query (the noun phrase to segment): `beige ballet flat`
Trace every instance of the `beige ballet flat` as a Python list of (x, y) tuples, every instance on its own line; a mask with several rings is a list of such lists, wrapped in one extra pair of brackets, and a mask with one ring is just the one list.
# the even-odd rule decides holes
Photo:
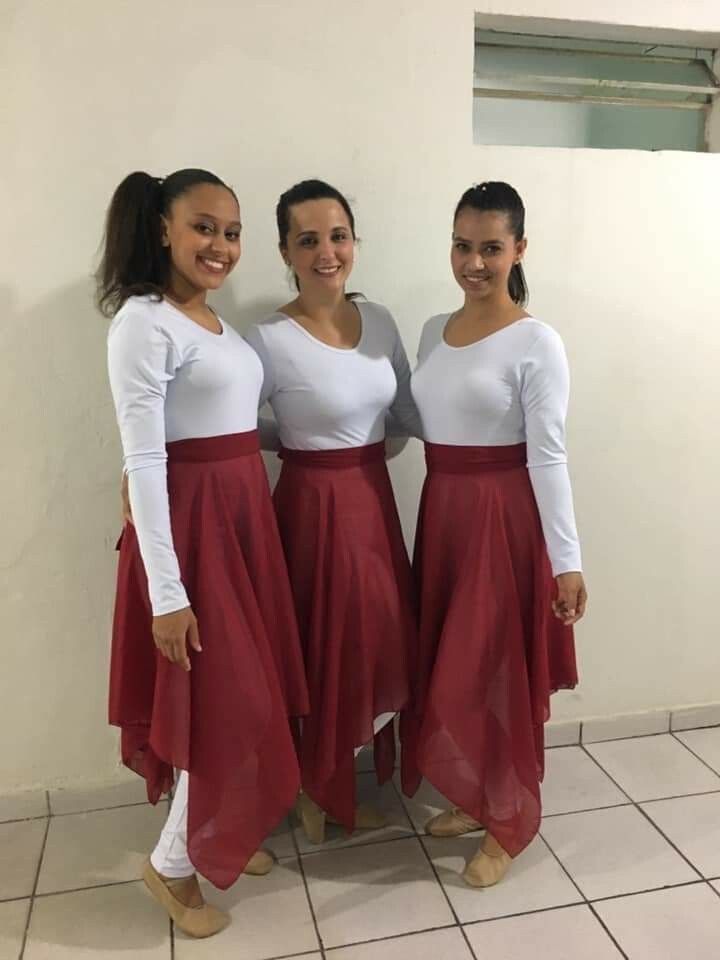
[(457, 837), (483, 828), (481, 824), (458, 807), (454, 807), (437, 815), (428, 821), (425, 827), (426, 833), (436, 837)]
[(498, 853), (490, 853), (481, 847), (475, 856), (468, 864), (462, 875), (467, 884), (474, 887), (483, 888), (492, 886), (501, 881), (509, 869), (512, 859), (503, 849)]
[(324, 811), (306, 794), (302, 792), (298, 796), (295, 809), (308, 841), (314, 844), (320, 844), (324, 842), (326, 816)]
[(196, 874), (180, 879), (167, 878), (158, 873), (148, 859), (145, 865), (142, 878), (149, 891), (160, 905), (165, 909), (177, 927), (187, 935), (194, 938), (205, 938), (215, 935), (227, 927), (230, 922), (229, 915), (206, 903), (200, 890)]
[(272, 854), (265, 849), (261, 848), (252, 856), (245, 867), (244, 874), (252, 876), (265, 876), (272, 870), (275, 860)]

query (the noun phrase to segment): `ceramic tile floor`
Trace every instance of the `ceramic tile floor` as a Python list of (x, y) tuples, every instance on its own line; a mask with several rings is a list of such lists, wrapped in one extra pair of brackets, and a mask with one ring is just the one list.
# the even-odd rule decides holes
[(267, 878), (243, 877), (230, 891), (210, 895), (233, 916), (232, 926), (211, 941), (192, 941), (177, 933), (138, 880), (142, 862), (159, 830), (168, 806), (151, 807), (144, 802), (142, 783), (132, 781), (93, 792), (50, 791), (0, 798), (0, 960), (85, 960), (118, 957), (142, 960), (272, 960), (295, 957), (335, 960), (597, 960), (716, 960), (720, 955), (720, 727), (548, 749), (542, 831), (499, 886), (483, 892), (466, 887), (458, 875), (478, 844), (477, 834), (448, 841), (423, 836), (422, 824), (444, 801), (426, 785), (413, 800), (402, 799), (396, 782), (378, 790), (370, 773), (359, 773), (363, 798), (384, 808), (390, 824), (382, 830), (349, 838), (331, 827), (325, 846), (314, 848), (286, 821), (267, 842), (279, 861)]

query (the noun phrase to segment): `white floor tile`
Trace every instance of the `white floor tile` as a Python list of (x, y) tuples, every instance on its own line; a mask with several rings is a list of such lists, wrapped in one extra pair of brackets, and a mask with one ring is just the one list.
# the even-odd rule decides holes
[(694, 757), (670, 734), (661, 736), (608, 742), (587, 745), (587, 749), (621, 788), (637, 801), (644, 801), (715, 790), (720, 790), (720, 778)]
[(628, 799), (580, 746), (546, 750), (546, 769), (542, 792), (543, 812), (546, 816), (550, 815), (629, 803)]
[(155, 807), (149, 805), (120, 807), (110, 810), (52, 818), (38, 885), (38, 893), (49, 893), (139, 879), (144, 862), (156, 844), (167, 814), (167, 806), (163, 804)]
[(400, 937), (396, 939), (381, 941), (342, 948), (328, 954), (329, 960), (472, 960), (472, 955), (459, 929), (451, 928)]
[(680, 888), (661, 890), (597, 904), (596, 909), (631, 960), (716, 960), (720, 954), (720, 899), (704, 883)]
[(219, 891), (203, 883), (204, 894), (208, 902), (230, 913), (233, 922), (220, 934), (206, 940), (192, 940), (176, 929), (175, 936), (175, 960), (189, 960), (205, 958), (209, 960), (258, 960), (317, 950), (319, 946), (301, 874), (297, 862), (288, 860), (276, 865), (266, 877), (242, 877), (227, 891)]
[(505, 960), (580, 960), (621, 960), (621, 954), (596, 918), (587, 906), (580, 905), (466, 926), (465, 930), (477, 956)]
[(326, 947), (347, 945), (372, 938), (379, 938), (420, 931), (453, 923), (454, 919), (419, 841), (414, 838), (378, 843), (303, 856), (303, 864), (321, 936)]
[(641, 805), (653, 821), (669, 839), (697, 868), (706, 877), (720, 877), (720, 793), (651, 802)]
[(341, 827), (326, 823), (325, 843), (321, 846), (310, 843), (295, 817), (297, 842), (301, 852), (313, 852), (386, 840), (402, 836), (412, 836), (414, 831), (399, 797), (392, 783), (389, 782), (379, 787), (374, 774), (359, 774), (357, 780), (357, 794), (358, 802), (367, 804), (382, 812), (388, 820), (388, 826), (377, 830), (358, 830), (350, 835)]
[(170, 960), (169, 920), (164, 910), (150, 897), (141, 882), (38, 898), (34, 903), (24, 960), (113, 960), (120, 956), (134, 960)]
[(29, 909), (30, 899), (0, 903), (0, 960), (18, 960), (22, 944)]
[(611, 808), (544, 819), (540, 831), (587, 898), (591, 900), (698, 880), (698, 875), (635, 807)]
[(502, 882), (491, 888), (480, 890), (466, 885), (461, 875), (467, 863), (477, 851), (480, 841), (480, 837), (467, 835), (463, 837), (446, 839), (424, 838), (423, 842), (435, 865), (444, 888), (461, 923), (482, 920), (579, 902), (582, 898), (541, 838), (537, 838), (515, 861)]
[(0, 824), (0, 861), (2, 865), (0, 872), (0, 900), (25, 897), (32, 894), (46, 829), (47, 820), (29, 820)]
[(43, 817), (48, 815), (47, 795), (43, 789), (39, 791), (28, 791), (0, 797), (0, 823), (15, 820)]
[(711, 766), (720, 775), (720, 727), (681, 732), (676, 734), (677, 738), (685, 744), (706, 763)]

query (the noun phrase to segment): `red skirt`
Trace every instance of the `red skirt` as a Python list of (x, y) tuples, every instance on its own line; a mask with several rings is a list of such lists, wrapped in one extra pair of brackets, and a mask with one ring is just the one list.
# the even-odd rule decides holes
[(273, 496), (291, 584), (305, 662), (311, 709), (297, 731), (303, 790), (348, 830), (353, 830), (356, 804), (354, 750), (374, 739), (376, 772), (380, 783), (392, 777), (395, 754), (394, 725), (388, 724), (374, 736), (373, 720), (381, 714), (400, 711), (409, 700), (409, 659), (415, 640), (411, 571), (385, 460), (384, 442), (368, 446), (320, 451), (281, 450), (283, 467)]
[(511, 856), (517, 856), (538, 832), (541, 815), (540, 783), (544, 772), (543, 723), (550, 717), (549, 696), (557, 689), (575, 687), (577, 676), (572, 628), (563, 626), (551, 613), (555, 587), (527, 468), (525, 444), (495, 448), (427, 444), (426, 448), (427, 474), (421, 500), (414, 563), (420, 598), (420, 625), (418, 683), (411, 708), (402, 717), (403, 789), (413, 796), (424, 776), (454, 805), (481, 822)]
[(168, 487), (173, 537), (182, 579), (199, 625), (202, 653), (188, 651), (193, 669), (188, 673), (170, 662), (155, 649), (147, 581), (133, 525), (126, 525), (121, 540), (112, 644), (109, 721), (121, 728), (122, 762), (146, 779), (149, 800), (154, 803), (172, 786), (174, 767), (189, 771), (188, 853), (197, 870), (219, 888), (228, 888), (244, 870), (246, 863), (294, 802), (299, 785), (299, 772), (288, 718), (305, 714), (309, 706), (289, 584), (256, 431), (240, 434), (168, 443)]

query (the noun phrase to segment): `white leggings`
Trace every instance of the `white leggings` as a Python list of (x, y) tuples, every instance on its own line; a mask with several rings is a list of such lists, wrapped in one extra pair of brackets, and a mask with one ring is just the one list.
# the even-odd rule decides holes
[[(188, 856), (187, 843), (188, 782), (188, 773), (182, 769), (177, 777), (174, 794), (168, 817), (156, 846), (150, 857), (152, 865), (157, 872), (168, 878), (177, 879), (192, 875), (196, 870)], [(387, 723), (393, 719), (394, 714), (388, 713), (375, 718), (374, 729), (376, 733)], [(358, 748), (354, 751), (356, 756), (362, 748)]]
[(189, 858), (187, 848), (188, 775), (187, 771), (179, 771), (169, 815), (157, 844), (150, 858), (152, 865), (156, 871), (166, 877), (174, 879), (190, 876), (195, 872), (195, 868)]

